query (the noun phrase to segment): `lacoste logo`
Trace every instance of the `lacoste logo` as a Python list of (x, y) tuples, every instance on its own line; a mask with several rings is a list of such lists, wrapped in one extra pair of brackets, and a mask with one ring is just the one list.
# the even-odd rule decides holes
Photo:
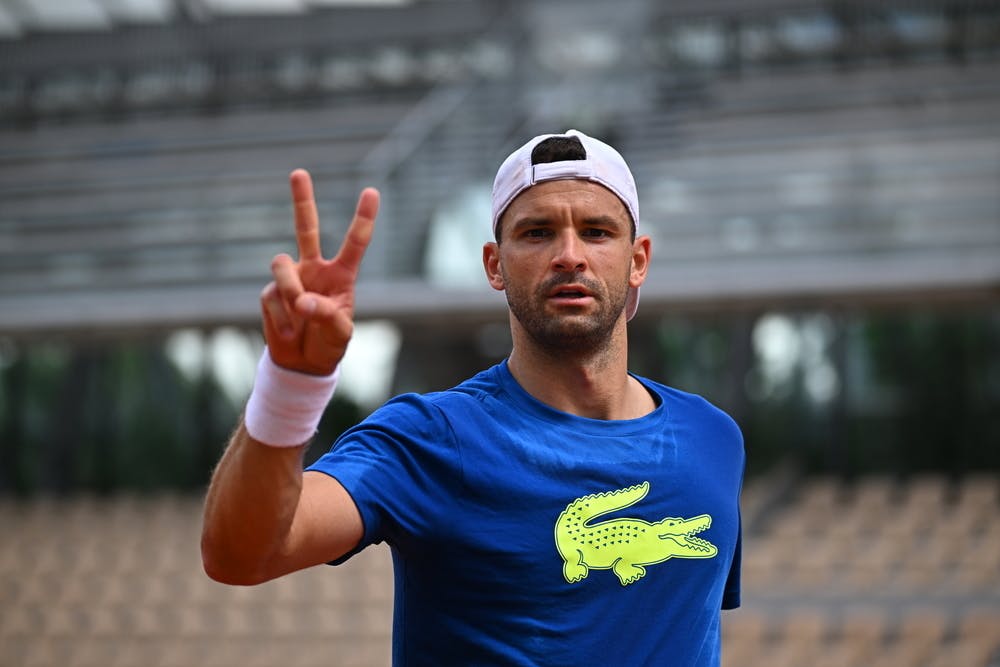
[(556, 547), (564, 563), (563, 573), (567, 583), (575, 583), (584, 579), (591, 569), (611, 569), (623, 586), (633, 583), (646, 574), (645, 566), (660, 563), (672, 558), (712, 558), (718, 553), (717, 547), (708, 541), (695, 536), (711, 526), (712, 516), (705, 514), (689, 518), (666, 517), (654, 523), (632, 518), (621, 518), (598, 522), (591, 521), (602, 515), (629, 507), (643, 499), (649, 491), (649, 482), (644, 482), (632, 487), (584, 496), (571, 502), (559, 516), (555, 528)]

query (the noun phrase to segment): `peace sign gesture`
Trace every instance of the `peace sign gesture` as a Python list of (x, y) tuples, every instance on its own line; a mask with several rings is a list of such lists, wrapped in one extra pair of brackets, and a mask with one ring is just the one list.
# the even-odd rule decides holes
[(361, 191), (354, 217), (337, 254), (333, 259), (324, 259), (321, 252), (318, 214), (310, 174), (299, 168), (289, 176), (294, 207), (295, 229), (299, 258), (297, 262), (285, 253), (275, 256), (271, 263), (272, 280), (261, 293), (264, 333), (271, 358), (275, 364), (290, 370), (319, 375), (331, 374), (342, 358), (353, 331), (354, 289), (361, 262), (371, 238), (379, 205), (379, 192), (372, 187)]

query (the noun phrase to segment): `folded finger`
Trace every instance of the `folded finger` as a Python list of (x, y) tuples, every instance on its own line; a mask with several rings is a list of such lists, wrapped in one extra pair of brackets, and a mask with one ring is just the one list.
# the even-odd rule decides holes
[(353, 320), (350, 310), (342, 307), (332, 299), (309, 294), (305, 294), (296, 302), (295, 309), (297, 313), (307, 318), (309, 323), (319, 325), (320, 331), (324, 332), (329, 342), (345, 346), (353, 331)]
[(281, 296), (275, 283), (271, 282), (262, 290), (260, 298), (262, 312), (265, 322), (265, 327), (271, 329), (283, 338), (288, 339), (294, 336), (295, 328), (287, 307), (287, 303)]
[(288, 254), (279, 254), (271, 261), (271, 272), (274, 279), (275, 288), (282, 298), (292, 304), (305, 290), (296, 264)]

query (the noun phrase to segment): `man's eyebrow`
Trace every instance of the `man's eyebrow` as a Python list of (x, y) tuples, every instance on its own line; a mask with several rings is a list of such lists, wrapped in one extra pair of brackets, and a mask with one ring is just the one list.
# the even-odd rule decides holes
[(588, 225), (607, 226), (618, 226), (624, 222), (627, 227), (629, 223), (611, 215), (598, 215), (585, 218), (583, 222)]
[[(627, 219), (621, 219), (616, 216), (605, 214), (598, 214), (600, 215), (588, 216), (581, 221), (581, 225), (608, 228), (621, 228), (630, 229), (630, 221)], [(533, 216), (529, 215), (515, 220), (511, 225), (511, 232), (523, 229), (537, 228), (542, 227), (550, 227), (554, 224), (551, 219), (543, 215), (539, 215)]]
[[(584, 224), (593, 225), (602, 225), (613, 226), (623, 224), (628, 225), (628, 221), (611, 215), (603, 214), (585, 217), (582, 221)], [(543, 226), (552, 224), (551, 219), (545, 216), (525, 216), (514, 221), (512, 227), (517, 228), (531, 226)]]
[(512, 230), (529, 227), (547, 226), (553, 224), (549, 218), (542, 216), (527, 216), (515, 220), (511, 226)]

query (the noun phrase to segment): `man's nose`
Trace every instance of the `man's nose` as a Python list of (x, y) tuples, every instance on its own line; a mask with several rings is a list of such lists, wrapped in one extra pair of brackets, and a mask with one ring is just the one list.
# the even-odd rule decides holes
[(586, 268), (586, 261), (584, 244), (574, 229), (564, 229), (557, 234), (555, 252), (552, 262), (553, 268), (559, 271), (581, 271)]

